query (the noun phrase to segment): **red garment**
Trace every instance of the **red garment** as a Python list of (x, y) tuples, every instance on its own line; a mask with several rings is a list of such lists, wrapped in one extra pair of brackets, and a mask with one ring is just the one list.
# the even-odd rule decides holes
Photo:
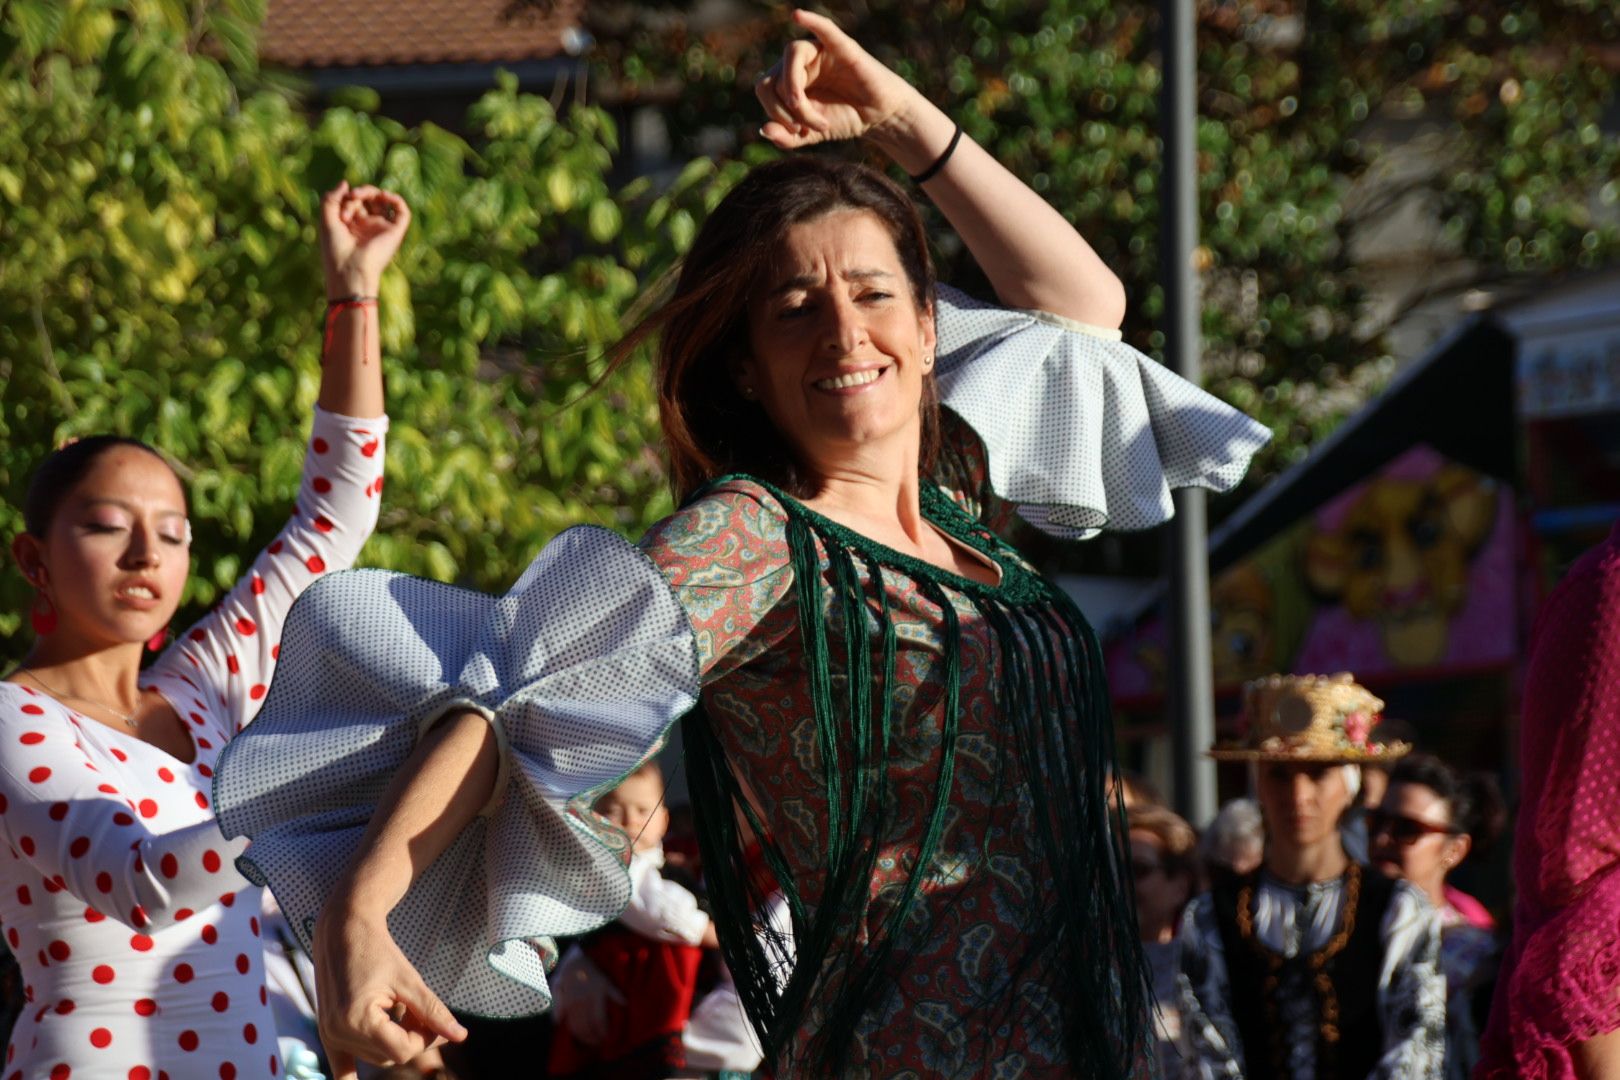
[(1562, 1080), (1576, 1076), (1570, 1054), (1572, 1045), (1620, 1027), (1620, 786), (1614, 779), (1620, 774), (1620, 530), (1618, 526), (1606, 541), (1582, 557), (1548, 599), (1533, 629), (1524, 693), (1521, 739), (1523, 789), (1514, 860), (1517, 889), (1514, 934), (1502, 967), (1475, 1080), (1513, 1077), (1528, 1080)]
[(1496, 927), (1495, 919), (1480, 901), (1448, 884), (1443, 887), (1443, 893), (1446, 903), (1457, 912), (1468, 926), (1487, 931), (1494, 931)]
[(561, 1024), (556, 1028), (552, 1042), (548, 1075), (561, 1077), (576, 1075), (624, 1080), (648, 1080), (668, 1076), (685, 1065), (681, 1036), (691, 1012), (703, 951), (699, 946), (654, 941), (616, 923), (594, 933), (581, 947), (623, 998), (623, 1003), (607, 1003), (608, 1034), (598, 1047), (581, 1043)]

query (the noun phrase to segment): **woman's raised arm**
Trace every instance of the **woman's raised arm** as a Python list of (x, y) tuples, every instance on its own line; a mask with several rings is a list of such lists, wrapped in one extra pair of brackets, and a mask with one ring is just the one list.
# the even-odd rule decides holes
[(377, 300), (382, 273), (398, 249), (411, 221), (410, 208), (400, 196), (369, 185), (351, 189), (346, 180), (323, 196), (320, 208), (320, 233), (324, 279), (329, 307), (322, 356), (322, 381), (317, 403), (326, 411), (355, 418), (373, 418), (385, 412)]
[(790, 42), (780, 62), (757, 84), (756, 93), (770, 118), (760, 132), (780, 149), (797, 149), (827, 141), (866, 137), (913, 177), (932, 171), (922, 187), (945, 215), (984, 270), (1002, 303), (1014, 307), (1037, 309), (1102, 327), (1119, 327), (1126, 306), (1123, 285), (1080, 234), (1060, 213), (964, 134), (938, 170), (930, 169), (952, 146), (956, 125), (942, 110), (872, 56), (828, 18), (799, 9), (792, 18), (815, 37)]

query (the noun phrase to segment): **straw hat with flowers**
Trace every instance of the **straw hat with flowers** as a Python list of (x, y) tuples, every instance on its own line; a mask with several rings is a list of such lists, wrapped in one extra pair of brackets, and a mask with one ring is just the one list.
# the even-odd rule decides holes
[(1384, 702), (1354, 681), (1349, 673), (1329, 675), (1271, 675), (1245, 684), (1242, 716), (1243, 734), (1240, 740), (1218, 744), (1207, 752), (1217, 761), (1261, 761), (1361, 763), (1393, 760), (1411, 751), (1410, 744), (1398, 741), (1383, 744), (1370, 738), (1381, 719)]

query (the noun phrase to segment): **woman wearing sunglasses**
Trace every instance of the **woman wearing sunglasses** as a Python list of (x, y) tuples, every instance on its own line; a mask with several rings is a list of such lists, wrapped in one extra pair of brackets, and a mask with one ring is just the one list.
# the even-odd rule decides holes
[(1477, 990), (1491, 981), (1500, 949), (1494, 919), (1478, 901), (1447, 883), (1447, 878), (1478, 843), (1488, 843), (1500, 831), (1503, 808), (1500, 794), (1488, 776), (1464, 777), (1431, 755), (1414, 755), (1396, 764), (1382, 802), (1367, 817), (1371, 864), (1388, 877), (1405, 879), (1423, 891), (1439, 914), (1442, 929), (1441, 964), (1447, 986), (1446, 1077), (1468, 1077), (1478, 1057)]

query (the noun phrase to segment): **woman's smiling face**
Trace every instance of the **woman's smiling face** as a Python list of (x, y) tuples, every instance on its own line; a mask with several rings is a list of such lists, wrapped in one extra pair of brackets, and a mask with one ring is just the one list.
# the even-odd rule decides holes
[(771, 270), (749, 303), (749, 355), (735, 362), (732, 375), (745, 396), (757, 402), (800, 457), (813, 467), (836, 466), (875, 446), (916, 447), (921, 440), (920, 404), (936, 341), (932, 308), (920, 307), (889, 232), (878, 216), (865, 210), (841, 210), (789, 227), (771, 262)]

